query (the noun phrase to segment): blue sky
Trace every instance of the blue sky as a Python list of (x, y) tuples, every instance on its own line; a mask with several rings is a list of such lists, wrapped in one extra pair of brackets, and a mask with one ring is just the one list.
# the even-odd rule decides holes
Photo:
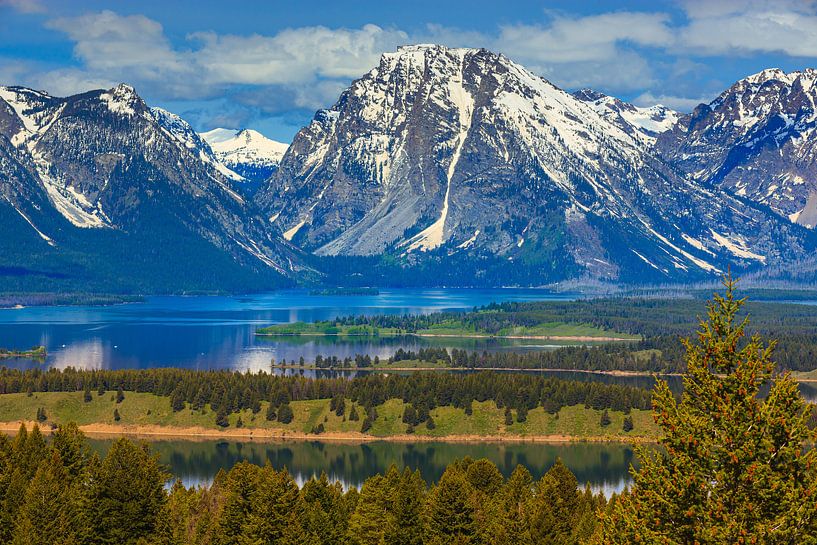
[(28, 85), (60, 96), (123, 82), (132, 84), (149, 103), (179, 113), (199, 129), (251, 127), (285, 142), (321, 108), (330, 106), (349, 83), (376, 65), (380, 54), (403, 44), (432, 42), (461, 47), (484, 47), (500, 52), (568, 90), (589, 86), (644, 106), (659, 102), (683, 111), (710, 100), (736, 80), (769, 67), (797, 70), (817, 65), (817, 1), (722, 0), (571, 2), (409, 0), (220, 2), (209, 0), (142, 0), (138, 2), (35, 0), (0, 0), (0, 85)]

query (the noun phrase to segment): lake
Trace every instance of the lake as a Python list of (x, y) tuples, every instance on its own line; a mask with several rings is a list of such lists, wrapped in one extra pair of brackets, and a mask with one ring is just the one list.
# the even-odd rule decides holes
[[(487, 458), (494, 462), (507, 478), (518, 464), (525, 465), (537, 480), (553, 465), (558, 456), (573, 471), (582, 486), (588, 484), (595, 490), (609, 494), (620, 491), (631, 482), (628, 469), (635, 460), (633, 448), (627, 445), (612, 443), (543, 444), (523, 443), (452, 443), (436, 442), (406, 443), (381, 441), (361, 444), (335, 443), (314, 441), (262, 442), (161, 440), (150, 442), (151, 447), (174, 476), (188, 485), (209, 484), (220, 469), (230, 469), (235, 463), (245, 460), (262, 466), (268, 461), (277, 469), (287, 468), (300, 484), (324, 471), (332, 481), (339, 481), (346, 486), (360, 486), (366, 478), (378, 473), (385, 473), (392, 464), (419, 470), (426, 482), (436, 482), (448, 464), (464, 457)], [(102, 455), (106, 452), (113, 440), (90, 439), (91, 447)]]
[[(334, 319), (339, 316), (385, 314), (414, 314), (448, 310), (468, 310), (494, 302), (556, 300), (572, 300), (576, 296), (538, 289), (384, 289), (377, 295), (345, 296), (313, 296), (306, 290), (287, 290), (258, 295), (229, 297), (197, 296), (149, 297), (146, 302), (100, 307), (77, 306), (55, 307), (36, 307), (0, 310), (0, 347), (19, 349), (41, 345), (48, 350), (47, 367), (64, 367), (117, 369), (126, 368), (173, 367), (201, 369), (269, 370), (271, 360), (314, 359), (315, 355), (345, 357), (366, 354), (388, 357), (399, 348), (415, 350), (423, 346), (459, 347), (474, 350), (541, 350), (554, 347), (552, 343), (525, 340), (505, 341), (493, 339), (432, 339), (411, 337), (392, 339), (286, 338), (261, 338), (254, 335), (256, 328), (271, 324)], [(4, 365), (26, 368), (42, 365), (26, 360), (6, 360)]]

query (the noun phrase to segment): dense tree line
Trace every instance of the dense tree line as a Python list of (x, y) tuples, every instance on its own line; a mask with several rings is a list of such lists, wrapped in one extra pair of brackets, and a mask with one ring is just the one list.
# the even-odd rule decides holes
[(387, 400), (398, 398), (426, 412), (441, 406), (469, 407), (472, 402), (493, 400), (501, 407), (528, 410), (541, 406), (553, 414), (565, 406), (580, 404), (597, 409), (609, 409), (628, 412), (633, 408), (649, 409), (651, 396), (647, 390), (627, 386), (565, 380), (537, 375), (488, 372), (470, 373), (414, 373), (407, 375), (387, 375), (375, 373), (350, 379), (343, 378), (311, 379), (298, 376), (278, 376), (265, 373), (244, 373), (221, 371), (196, 371), (167, 368), (134, 370), (26, 370), (0, 368), (0, 393), (45, 392), (53, 391), (104, 392), (109, 390), (142, 392), (168, 396), (175, 411), (188, 406), (195, 411), (209, 406), (221, 423), (226, 421), (226, 415), (241, 410), (261, 411), (261, 401), (269, 401), (267, 417), (281, 419), (280, 409), (292, 401), (318, 399), (348, 398), (370, 412)]
[(518, 466), (507, 480), (491, 461), (466, 459), (451, 463), (436, 484), (426, 483), (418, 472), (394, 468), (366, 480), (359, 491), (330, 482), (325, 475), (308, 480), (301, 488), (287, 471), (240, 462), (228, 471), (220, 471), (210, 486), (187, 488), (178, 481), (169, 489), (164, 486), (170, 477), (147, 447), (124, 439), (117, 440), (103, 459), (91, 454), (81, 432), (72, 424), (59, 428), (48, 443), (36, 427), (28, 432), (23, 426), (12, 441), (0, 434), (0, 543), (27, 545), (52, 545), (58, 543), (168, 545), (217, 545), (261, 543), (327, 545), (524, 544), (541, 543), (572, 544), (585, 541), (596, 529), (596, 513), (608, 505), (604, 497), (579, 488), (575, 476), (559, 461), (537, 482), (524, 466)]
[[(518, 327), (533, 327), (544, 324), (557, 322), (575, 324), (588, 324), (613, 331), (646, 336), (673, 335), (686, 335), (694, 328), (700, 308), (700, 301), (688, 299), (603, 298), (589, 300), (492, 303), (468, 312), (440, 312), (416, 315), (393, 315), (353, 316), (338, 318), (336, 322), (343, 325), (367, 325), (384, 328), (393, 328), (413, 332), (445, 324), (456, 323), (464, 329), (495, 335), (504, 329)], [(772, 327), (778, 331), (806, 332), (817, 323), (817, 309), (804, 305), (788, 305), (761, 303), (753, 303), (750, 307), (754, 325), (764, 330)]]

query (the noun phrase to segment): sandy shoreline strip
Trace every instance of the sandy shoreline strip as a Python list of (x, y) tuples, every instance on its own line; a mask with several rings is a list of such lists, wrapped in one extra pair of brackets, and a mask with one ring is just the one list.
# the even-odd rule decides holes
[[(654, 439), (642, 436), (602, 436), (588, 437), (565, 435), (543, 435), (531, 436), (509, 435), (453, 435), (438, 437), (410, 434), (404, 434), (380, 437), (354, 432), (341, 433), (335, 432), (327, 432), (319, 435), (278, 429), (238, 428), (217, 429), (198, 427), (176, 427), (152, 425), (117, 425), (102, 423), (79, 425), (80, 430), (90, 437), (133, 437), (151, 440), (174, 439), (197, 441), (224, 439), (263, 441), (308, 441), (358, 443), (365, 443), (378, 441), (408, 443), (431, 442), (472, 443), (653, 443)], [(0, 422), (0, 432), (16, 432), (23, 423), (30, 429), (36, 423), (32, 421)], [(42, 433), (50, 433), (50, 428), (41, 424)]]

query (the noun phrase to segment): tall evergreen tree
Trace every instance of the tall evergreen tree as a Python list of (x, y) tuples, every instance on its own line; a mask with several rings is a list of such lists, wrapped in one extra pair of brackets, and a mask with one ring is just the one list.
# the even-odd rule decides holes
[[(774, 342), (766, 344), (756, 335), (746, 339), (747, 318), (738, 318), (745, 300), (735, 298), (735, 281), (725, 278), (726, 295), (716, 295), (708, 305), (707, 320), (701, 321), (696, 342), (685, 340), (687, 369), (681, 401), (676, 400), (665, 381), (658, 381), (653, 394), (655, 420), (662, 430), (661, 451), (639, 449), (640, 469), (634, 472), (633, 490), (619, 498), (610, 514), (603, 518), (600, 531), (595, 536), (597, 543), (727, 544), (740, 543), (773, 544), (817, 543), (817, 480), (815, 476), (816, 450), (804, 448), (815, 441), (815, 434), (807, 428), (808, 410), (795, 382), (788, 374), (775, 375), (772, 353)], [(760, 394), (769, 387), (766, 397)]]
[(390, 506), (390, 514), (384, 536), (384, 544), (389, 545), (421, 545), (423, 541), (423, 530), (422, 511), (425, 493), (426, 485), (418, 471), (412, 472), (407, 466), (401, 474), (397, 482), (391, 491)]
[(12, 545), (49, 545), (78, 543), (81, 520), (78, 513), (81, 503), (78, 498), (81, 489), (77, 484), (71, 485), (68, 474), (58, 454), (55, 450), (40, 466), (27, 488), (24, 500), (17, 516), (17, 520)]
[(462, 545), (474, 543), (477, 531), (474, 508), (469, 501), (473, 493), (473, 489), (466, 479), (461, 469), (449, 466), (443, 474), (439, 482), (429, 494), (426, 511), (427, 544), (432, 545), (444, 545), (454, 543)]
[(155, 539), (166, 500), (164, 485), (168, 477), (147, 445), (137, 445), (125, 438), (115, 441), (92, 478), (92, 484), (90, 492), (91, 518), (96, 543), (105, 545), (137, 543), (141, 539)]

